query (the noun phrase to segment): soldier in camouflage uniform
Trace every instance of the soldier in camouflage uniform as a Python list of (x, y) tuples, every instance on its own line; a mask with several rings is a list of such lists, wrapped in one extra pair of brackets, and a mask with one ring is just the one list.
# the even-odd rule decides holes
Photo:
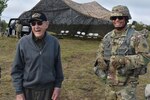
[(105, 35), (98, 49), (96, 61), (94, 67), (95, 74), (102, 79), (106, 83), (105, 94), (105, 100), (136, 100), (136, 87), (138, 83), (138, 79), (139, 75), (142, 75), (146, 73), (146, 67), (148, 63), (150, 58), (149, 53), (149, 47), (147, 42), (144, 36), (136, 31), (131, 27), (127, 25), (129, 19), (131, 19), (131, 16), (127, 7), (122, 5), (119, 5), (114, 7), (113, 6), (110, 18), (111, 19), (114, 26), (114, 28), (112, 31)]
[(17, 20), (15, 25), (16, 29), (16, 37), (19, 39), (21, 37), (22, 25), (20, 20)]

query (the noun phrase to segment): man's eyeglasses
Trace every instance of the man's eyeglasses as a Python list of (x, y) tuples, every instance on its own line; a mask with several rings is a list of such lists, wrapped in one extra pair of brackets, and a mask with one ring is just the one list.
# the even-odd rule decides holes
[(114, 20), (118, 19), (121, 20), (125, 18), (124, 16), (114, 16), (109, 19)]
[(41, 21), (34, 21), (30, 23), (32, 24), (30, 25), (35, 26), (36, 24), (40, 26), (41, 25), (44, 23)]

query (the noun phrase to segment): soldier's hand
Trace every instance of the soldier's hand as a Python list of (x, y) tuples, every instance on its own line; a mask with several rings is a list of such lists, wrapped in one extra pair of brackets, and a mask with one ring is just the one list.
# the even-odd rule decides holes
[(95, 73), (96, 73), (98, 69), (99, 68), (95, 67), (93, 68), (94, 72)]
[(110, 66), (111, 66), (116, 69), (122, 67), (123, 64), (124, 66), (125, 62), (125, 58), (122, 56), (112, 56), (110, 59)]
[(98, 57), (96, 61), (97, 61), (98, 64), (97, 65), (101, 68), (99, 69), (106, 70), (107, 69), (107, 65), (104, 59), (102, 58), (104, 57)]
[(130, 56), (112, 56), (110, 59), (110, 66), (112, 66), (117, 69), (120, 68), (125, 67), (129, 67), (130, 70), (131, 64), (131, 60)]

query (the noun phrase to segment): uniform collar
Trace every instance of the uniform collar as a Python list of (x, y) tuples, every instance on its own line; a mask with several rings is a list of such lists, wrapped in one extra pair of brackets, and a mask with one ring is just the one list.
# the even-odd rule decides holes
[(114, 38), (125, 37), (127, 34), (128, 27), (125, 27), (125, 29), (119, 32), (115, 32), (115, 28), (112, 32), (111, 37)]

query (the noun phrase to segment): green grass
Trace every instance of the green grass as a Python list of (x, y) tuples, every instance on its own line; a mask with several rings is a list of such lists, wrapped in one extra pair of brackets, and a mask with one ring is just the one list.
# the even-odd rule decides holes
[[(61, 45), (62, 59), (63, 69), (65, 78), (62, 85), (62, 89), (61, 98), (60, 100), (103, 100), (104, 94), (104, 85), (96, 76), (93, 71), (93, 66), (96, 54), (98, 47), (100, 41), (85, 40), (69, 39), (59, 39), (60, 45)], [(18, 40), (15, 38), (0, 37), (0, 65), (2, 68), (2, 76), (0, 86), (0, 100), (14, 100), (15, 94), (14, 87), (13, 89), (10, 75), (11, 65), (14, 58), (16, 46)], [(139, 83), (137, 94), (138, 92), (138, 100), (144, 100), (143, 93), (144, 93), (143, 89), (144, 89), (145, 84), (150, 83), (150, 82), (149, 78), (150, 74), (149, 72), (145, 75), (140, 77), (140, 85)]]

